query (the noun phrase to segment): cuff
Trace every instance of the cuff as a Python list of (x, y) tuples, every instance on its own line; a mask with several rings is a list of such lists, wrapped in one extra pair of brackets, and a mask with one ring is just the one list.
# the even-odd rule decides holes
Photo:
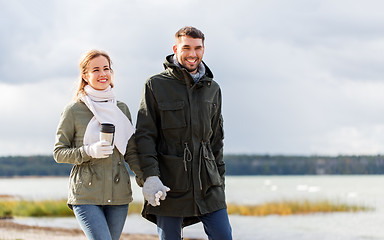
[(88, 152), (87, 154), (89, 146), (88, 145), (84, 145), (86, 146), (80, 147), (80, 153), (82, 157), (83, 162), (87, 162), (90, 161), (92, 157), (88, 155)]

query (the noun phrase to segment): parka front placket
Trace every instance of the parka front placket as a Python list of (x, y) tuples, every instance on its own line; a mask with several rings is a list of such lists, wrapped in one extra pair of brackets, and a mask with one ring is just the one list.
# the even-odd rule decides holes
[(189, 101), (190, 115), (190, 127), (191, 137), (192, 157), (192, 169), (191, 167), (192, 175), (191, 173), (193, 185), (192, 183), (194, 195), (193, 193), (194, 200), (198, 208), (201, 209), (201, 203), (199, 204), (201, 200), (201, 194), (202, 186), (199, 168), (200, 169), (199, 148), (201, 135), (200, 132), (201, 124), (199, 112), (199, 108), (200, 104), (198, 101), (198, 92), (197, 85), (192, 83), (192, 79), (189, 73), (185, 81), (187, 82), (186, 86), (188, 94)]

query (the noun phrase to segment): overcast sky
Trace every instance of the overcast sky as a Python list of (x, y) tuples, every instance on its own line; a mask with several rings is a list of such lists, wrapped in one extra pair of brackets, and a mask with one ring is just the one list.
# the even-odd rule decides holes
[(62, 110), (71, 99), (78, 76), (78, 63), (81, 55), (88, 50), (94, 48), (107, 51), (111, 56), (115, 73), (115, 89), (118, 99), (127, 103), (133, 116), (134, 124), (144, 82), (148, 77), (161, 71), (165, 56), (172, 53), (173, 35), (182, 26), (193, 25), (206, 34), (206, 47), (204, 60), (213, 72), (216, 80), (221, 86), (223, 94), (223, 109), (225, 133), (225, 153), (310, 155), (367, 154), (384, 154), (384, 148), (384, 18), (384, 2), (368, 0), (355, 1), (351, 0), (270, 0), (266, 1), (252, 0), (221, 1), (205, 0), (116, 0), (108, 1), (92, 0), (82, 1), (22, 0), (0, 1), (0, 156), (19, 155), (52, 154), (56, 129)]

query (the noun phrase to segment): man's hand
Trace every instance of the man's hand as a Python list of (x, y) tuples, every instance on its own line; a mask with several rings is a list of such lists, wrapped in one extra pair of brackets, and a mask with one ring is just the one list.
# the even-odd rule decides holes
[(170, 188), (164, 186), (158, 176), (149, 176), (145, 181), (143, 187), (143, 194), (145, 199), (154, 207), (160, 205), (160, 200), (165, 200), (167, 194), (166, 192), (170, 191)]

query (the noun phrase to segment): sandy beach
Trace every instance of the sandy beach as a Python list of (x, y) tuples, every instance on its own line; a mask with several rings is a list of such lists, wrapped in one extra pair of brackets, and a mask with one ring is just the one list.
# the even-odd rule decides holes
[[(18, 224), (13, 222), (9, 220), (0, 220), (0, 240), (63, 240), (87, 240), (85, 236), (81, 230), (77, 229), (71, 229), (47, 227), (30, 226)], [(156, 240), (159, 238), (154, 235), (128, 234), (123, 234), (120, 240)], [(187, 239), (190, 240), (198, 240), (196, 239)]]

